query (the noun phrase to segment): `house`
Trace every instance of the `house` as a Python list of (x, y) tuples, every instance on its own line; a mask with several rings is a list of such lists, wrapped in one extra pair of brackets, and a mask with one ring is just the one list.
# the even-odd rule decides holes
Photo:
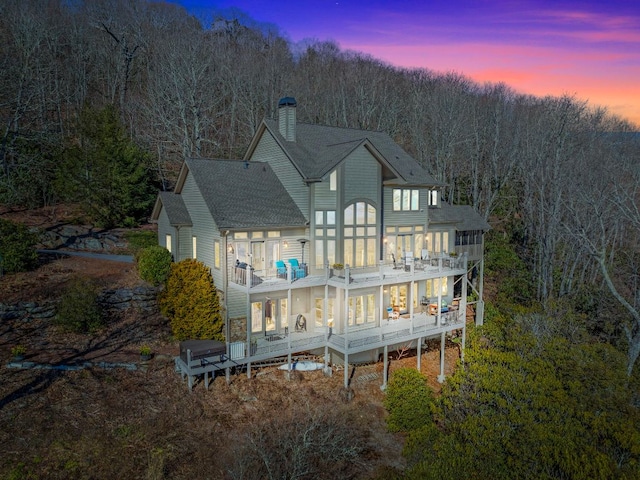
[(490, 226), (469, 206), (451, 206), (440, 199), (442, 185), (385, 133), (299, 123), (296, 119), (296, 100), (287, 96), (278, 103), (278, 119), (262, 121), (242, 160), (189, 159), (184, 162), (173, 192), (160, 193), (151, 218), (158, 223), (159, 244), (171, 250), (175, 261), (194, 257), (210, 267), (225, 310), (227, 350), (215, 361), (204, 362), (184, 355), (177, 367), (190, 376), (242, 364), (250, 375), (251, 365), (275, 358), (290, 358), (298, 352), (309, 351), (324, 355), (325, 363), (344, 363), (345, 388), (348, 384), (348, 363), (387, 360), (389, 349), (407, 345), (420, 349), (427, 338), (441, 338), (440, 381), (444, 378), (444, 336), (465, 329), (468, 299), (473, 299), (477, 324), (482, 323), (482, 258), (483, 234)]

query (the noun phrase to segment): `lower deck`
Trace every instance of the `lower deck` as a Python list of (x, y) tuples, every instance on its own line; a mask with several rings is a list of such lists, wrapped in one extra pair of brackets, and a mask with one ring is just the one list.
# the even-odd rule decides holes
[[(286, 357), (291, 364), (292, 356), (306, 352), (314, 352), (324, 357), (325, 367), (328, 367), (330, 357), (343, 363), (345, 368), (345, 387), (349, 386), (346, 372), (349, 364), (374, 361), (379, 358), (381, 349), (386, 353), (389, 348), (421, 348), (423, 341), (440, 337), (442, 341), (440, 381), (444, 379), (444, 343), (445, 335), (457, 330), (463, 329), (463, 343), (466, 324), (466, 312), (461, 310), (432, 315), (426, 312), (420, 312), (408, 317), (402, 317), (384, 322), (379, 326), (350, 332), (334, 333), (332, 328), (326, 327), (324, 332), (288, 331), (253, 339), (249, 342), (235, 342), (225, 344), (222, 349), (205, 354), (188, 350), (175, 359), (177, 371), (188, 378), (189, 388), (193, 386), (194, 376), (203, 375), (208, 388), (208, 375), (220, 371), (227, 371), (235, 367), (247, 368), (247, 376), (251, 377), (251, 367), (272, 360)], [(383, 355), (383, 360), (387, 361), (387, 355)], [(386, 377), (382, 384), (386, 385)]]

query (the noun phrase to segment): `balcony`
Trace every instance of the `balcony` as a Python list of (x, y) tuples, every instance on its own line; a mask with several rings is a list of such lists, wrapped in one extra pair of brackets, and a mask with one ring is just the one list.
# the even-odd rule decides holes
[(340, 288), (353, 289), (373, 286), (388, 285), (465, 274), (467, 267), (467, 255), (452, 256), (444, 255), (425, 260), (417, 259), (408, 259), (401, 262), (380, 262), (377, 266), (345, 268), (340, 270), (333, 269), (327, 264), (324, 269), (313, 269), (303, 264), (303, 270), (294, 271), (289, 264), (284, 268), (269, 268), (261, 270), (253, 269), (249, 264), (241, 267), (234, 266), (229, 271), (229, 283), (232, 288), (241, 288), (253, 293), (328, 285)]

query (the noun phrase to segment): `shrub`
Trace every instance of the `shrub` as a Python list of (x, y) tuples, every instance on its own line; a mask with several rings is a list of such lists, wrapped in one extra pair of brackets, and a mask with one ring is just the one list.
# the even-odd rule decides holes
[(133, 230), (125, 233), (125, 238), (128, 244), (129, 249), (136, 258), (137, 259), (141, 252), (146, 248), (158, 245), (158, 240), (157, 233), (150, 230)]
[(27, 271), (36, 267), (38, 258), (35, 246), (38, 240), (37, 235), (31, 232), (25, 225), (13, 222), (8, 220), (0, 219), (0, 271), (7, 273), (14, 273), (22, 271)]
[(210, 271), (204, 264), (194, 259), (187, 259), (180, 262), (171, 264), (170, 272), (165, 289), (160, 296), (159, 304), (162, 314), (169, 318), (174, 336), (179, 340), (190, 339), (209, 339), (224, 340), (223, 323), (218, 296), (213, 281)]
[(141, 278), (146, 281), (156, 286), (165, 283), (168, 277), (171, 268), (172, 258), (171, 254), (166, 248), (156, 245), (142, 249), (138, 257), (138, 270)]
[(91, 333), (95, 331), (103, 325), (103, 316), (97, 300), (98, 299), (97, 288), (85, 279), (80, 278), (76, 278), (65, 288), (58, 303), (55, 321), (56, 324), (67, 330), (78, 333)]
[(389, 413), (387, 423), (389, 430), (397, 432), (409, 432), (430, 424), (433, 406), (433, 395), (424, 376), (416, 370), (408, 368), (401, 368), (394, 372), (391, 377), (387, 389), (384, 404)]

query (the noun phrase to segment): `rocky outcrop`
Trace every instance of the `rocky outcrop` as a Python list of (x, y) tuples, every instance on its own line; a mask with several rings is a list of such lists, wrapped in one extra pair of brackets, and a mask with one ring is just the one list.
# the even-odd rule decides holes
[(100, 230), (92, 227), (71, 225), (57, 225), (44, 230), (39, 230), (40, 242), (43, 249), (55, 249), (64, 248), (81, 251), (104, 252), (106, 251), (111, 252), (126, 248), (126, 242), (118, 230)]
[(128, 288), (121, 288), (113, 290), (107, 290), (101, 293), (99, 297), (99, 302), (103, 308), (107, 310), (122, 311), (130, 308), (134, 308), (138, 310), (151, 313), (157, 311), (157, 297), (158, 289), (150, 286), (139, 286), (132, 289)]
[[(99, 294), (98, 302), (105, 312), (121, 312), (133, 308), (148, 313), (155, 313), (157, 310), (157, 289), (149, 286), (139, 286), (132, 288), (121, 288), (113, 290), (106, 290)], [(32, 319), (45, 319), (55, 316), (55, 302), (50, 302), (39, 304), (35, 302), (20, 302), (16, 304), (6, 304), (0, 303), (0, 321), (17, 320), (28, 321)]]

